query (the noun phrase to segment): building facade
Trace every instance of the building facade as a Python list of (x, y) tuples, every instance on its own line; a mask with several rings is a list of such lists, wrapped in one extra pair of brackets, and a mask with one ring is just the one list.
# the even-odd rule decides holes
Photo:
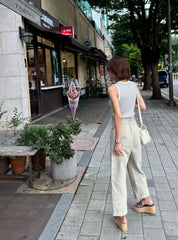
[(77, 1), (71, 0), (53, 0), (49, 1), (45, 0), (36, 0), (32, 1), (24, 0), (15, 0), (12, 2), (5, 0), (0, 0), (0, 87), (0, 101), (1, 111), (8, 111), (0, 118), (0, 125), (1, 129), (6, 127), (6, 123), (10, 120), (13, 114), (13, 110), (16, 106), (18, 112), (22, 113), (22, 118), (27, 119), (31, 118), (35, 119), (50, 113), (64, 106), (67, 102), (66, 92), (72, 80), (77, 83), (81, 89), (81, 95), (91, 95), (91, 85), (97, 88), (97, 84), (101, 84), (104, 78), (104, 68), (107, 56), (105, 54), (105, 40), (102, 34), (98, 33), (94, 23), (87, 18), (79, 6)]

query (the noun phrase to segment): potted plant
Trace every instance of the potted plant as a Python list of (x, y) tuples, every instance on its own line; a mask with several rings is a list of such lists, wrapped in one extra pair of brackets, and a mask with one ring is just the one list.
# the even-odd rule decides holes
[[(7, 125), (8, 129), (9, 129), (13, 130), (13, 134), (14, 140), (17, 135), (17, 128), (22, 124), (25, 119), (22, 118), (22, 112), (19, 113), (16, 106), (13, 110), (13, 115), (9, 121), (7, 119)], [(10, 159), (10, 163), (12, 167), (14, 173), (17, 174), (22, 174), (24, 170), (26, 162), (26, 157), (24, 156), (18, 157), (20, 156), (10, 156), (9, 159)]]
[(51, 165), (52, 175), (53, 179), (58, 180), (67, 180), (71, 179), (75, 177), (77, 173), (77, 160), (75, 156), (75, 151), (76, 150), (72, 149), (71, 145), (73, 141), (73, 135), (76, 135), (81, 131), (80, 126), (81, 122), (77, 119), (73, 120), (68, 119), (67, 123), (58, 122), (58, 123), (54, 125), (49, 128), (49, 134), (48, 141), (46, 147), (46, 154), (50, 157), (51, 161)]
[(38, 156), (36, 154), (32, 159), (33, 169), (36, 170), (37, 170), (37, 156), (39, 159), (39, 168), (40, 170), (44, 170), (45, 168), (46, 155), (45, 154), (45, 149), (48, 136), (48, 131), (47, 127), (40, 125), (37, 126), (37, 125), (26, 124), (22, 131), (19, 134), (16, 138), (15, 143), (18, 146), (28, 146), (39, 151), (37, 152)]

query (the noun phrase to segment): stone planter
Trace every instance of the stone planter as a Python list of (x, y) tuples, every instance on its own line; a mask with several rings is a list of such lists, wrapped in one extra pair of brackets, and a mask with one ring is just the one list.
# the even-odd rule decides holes
[(69, 180), (73, 178), (77, 175), (77, 159), (75, 154), (74, 157), (69, 159), (64, 159), (61, 164), (57, 164), (55, 160), (51, 160), (52, 177), (54, 180), (58, 180), (62, 181)]

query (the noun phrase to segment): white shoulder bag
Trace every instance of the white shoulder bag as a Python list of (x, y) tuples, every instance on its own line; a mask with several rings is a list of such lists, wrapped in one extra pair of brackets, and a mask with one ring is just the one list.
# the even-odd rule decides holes
[(139, 130), (140, 140), (142, 145), (145, 145), (151, 141), (151, 137), (150, 136), (147, 128), (143, 123), (141, 112), (140, 107), (138, 93), (137, 96), (137, 101), (138, 107), (139, 119), (140, 123)]

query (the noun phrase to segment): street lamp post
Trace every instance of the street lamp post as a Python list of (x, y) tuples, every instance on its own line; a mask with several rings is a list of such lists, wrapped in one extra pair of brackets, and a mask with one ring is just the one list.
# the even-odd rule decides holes
[(169, 83), (169, 100), (167, 104), (169, 106), (176, 106), (176, 104), (173, 97), (173, 85), (172, 68), (172, 52), (171, 35), (171, 24), (170, 7), (170, 0), (167, 0), (168, 6), (167, 17), (168, 33), (168, 67)]

